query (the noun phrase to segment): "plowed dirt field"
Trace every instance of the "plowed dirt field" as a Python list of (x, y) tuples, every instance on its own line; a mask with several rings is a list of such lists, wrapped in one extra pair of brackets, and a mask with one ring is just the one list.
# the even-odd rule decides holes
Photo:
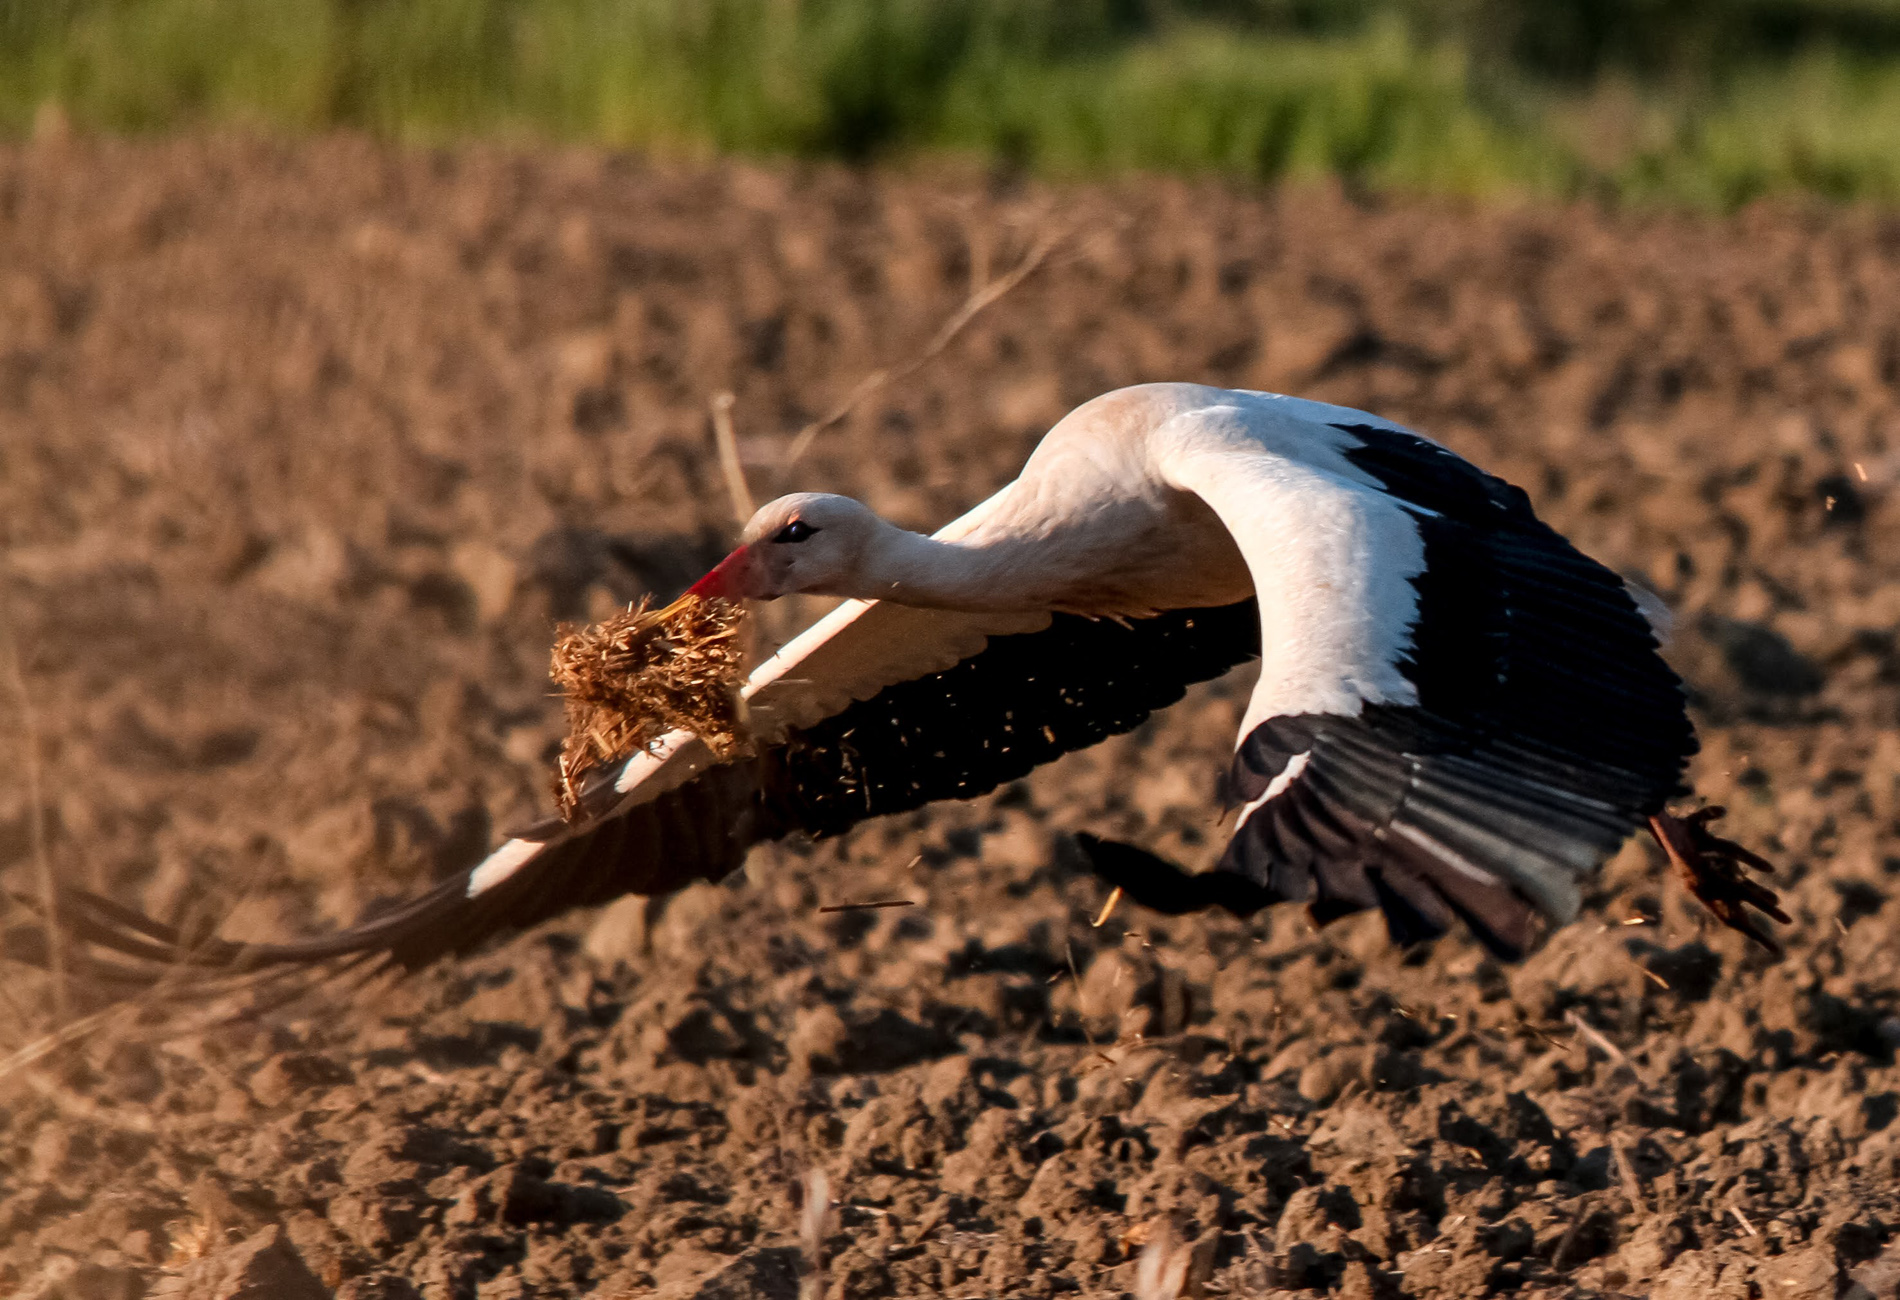
[[(1074, 866), (1066, 834), (1087, 827), (1205, 862), (1221, 839), (1214, 788), (1248, 688), (1245, 673), (1197, 690), (1169, 714), (993, 796), (759, 852), (726, 884), (568, 917), (469, 960), (191, 1033), (170, 997), (0, 1079), (0, 1294), (22, 1297), (794, 1297), (803, 1275), (835, 1297), (1130, 1295), (1146, 1243), (1170, 1233), (1193, 1294), (1811, 1296), (1895, 1293), (1900, 1222), (1900, 647), (1900, 222), (1861, 212), (1756, 211), (1727, 221), (1542, 207), (1511, 211), (1147, 182), (1068, 190), (993, 178), (651, 163), (587, 152), (399, 151), (352, 140), (113, 142), (53, 137), (0, 147), (0, 541), (4, 542), (0, 707), (0, 869), (10, 892), (32, 894), (37, 865), (166, 917), (213, 916), (246, 938), (331, 928), (474, 860), (501, 830), (544, 813), (561, 720), (545, 676), (553, 624), (686, 583), (731, 540), (734, 513), (714, 454), (709, 399), (726, 390), (752, 485), (848, 491), (907, 526), (935, 525), (992, 491), (1071, 404), (1136, 380), (1190, 379), (1322, 396), (1405, 420), (1525, 487), (1556, 527), (1669, 600), (1704, 742), (1693, 779), (1771, 859), (1794, 919), (1778, 962), (1709, 924), (1637, 842), (1608, 866), (1579, 921), (1513, 968), (1460, 939), (1394, 952), (1371, 917), (1316, 931), (1301, 913), (1165, 920), (1126, 905), (1095, 929), (1104, 893)], [(792, 435), (879, 369), (908, 365), (976, 287), (1059, 235), (1043, 264), (927, 362), (783, 464)], [(8, 962), (0, 1012), (8, 1050), (51, 1027), (51, 990), (32, 965)], [(837, 1205), (808, 1242), (800, 1208), (821, 1175)], [(6, 953), (33, 955), (28, 913), (9, 906)], [(897, 896), (913, 907), (821, 914), (822, 905)], [(98, 990), (71, 989), (69, 1019), (102, 1007)]]

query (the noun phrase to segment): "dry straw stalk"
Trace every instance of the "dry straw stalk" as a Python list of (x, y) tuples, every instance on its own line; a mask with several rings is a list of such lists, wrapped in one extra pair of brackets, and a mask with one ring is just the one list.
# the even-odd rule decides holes
[(745, 669), (744, 602), (688, 595), (661, 610), (650, 609), (648, 598), (605, 622), (586, 627), (564, 626), (552, 650), (550, 677), (564, 692), (569, 730), (560, 758), (555, 793), (563, 815), (571, 820), (580, 809), (582, 780), (588, 772), (649, 748), (670, 730), (691, 731), (723, 758), (738, 754), (749, 746), (740, 689)]

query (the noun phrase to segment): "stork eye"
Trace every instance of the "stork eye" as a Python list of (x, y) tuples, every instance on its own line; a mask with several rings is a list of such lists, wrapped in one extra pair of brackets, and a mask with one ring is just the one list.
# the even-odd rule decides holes
[(802, 520), (795, 520), (782, 527), (770, 540), (775, 543), (795, 543), (804, 541), (821, 530)]

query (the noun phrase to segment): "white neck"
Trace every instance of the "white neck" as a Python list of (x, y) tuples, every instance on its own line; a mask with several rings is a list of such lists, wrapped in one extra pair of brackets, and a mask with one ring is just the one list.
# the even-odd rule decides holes
[(943, 542), (880, 521), (864, 552), (862, 563), (847, 594), (862, 599), (878, 599), (927, 608), (978, 610), (1046, 606), (1046, 600), (1024, 580), (1037, 570), (1021, 543), (1008, 538), (983, 544)]

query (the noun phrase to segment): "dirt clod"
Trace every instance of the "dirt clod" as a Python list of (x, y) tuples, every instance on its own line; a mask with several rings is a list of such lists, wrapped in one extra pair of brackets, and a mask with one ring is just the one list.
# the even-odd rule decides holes
[(185, 1300), (328, 1300), (332, 1292), (317, 1279), (279, 1226), (273, 1225), (236, 1244), (197, 1261), (184, 1273), (182, 1293)]

